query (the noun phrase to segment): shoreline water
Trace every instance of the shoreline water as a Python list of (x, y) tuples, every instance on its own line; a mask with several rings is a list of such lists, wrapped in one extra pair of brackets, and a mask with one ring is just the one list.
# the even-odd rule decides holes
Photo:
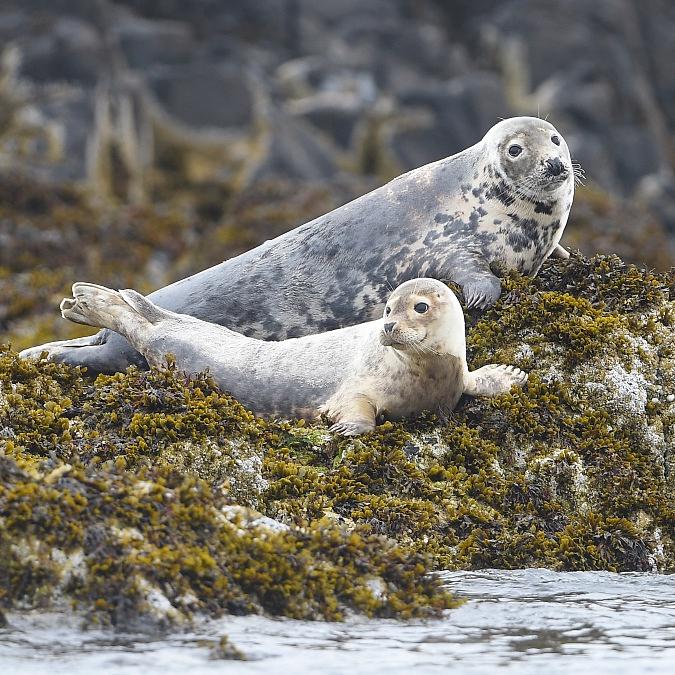
[[(75, 625), (69, 627), (59, 614), (15, 613), (8, 615), (9, 627), (0, 631), (0, 659), (5, 671), (32, 675), (67, 672), (76, 675), (100, 671), (110, 674), (136, 672), (169, 674), (182, 672), (201, 673), (217, 672), (260, 673), (269, 671), (377, 674), (445, 672), (451, 668), (454, 675), (503, 672), (530, 674), (546, 672), (550, 675), (594, 670), (594, 674), (671, 673), (675, 662), (675, 576), (644, 573), (574, 572), (562, 573), (539, 569), (442, 573), (449, 589), (467, 598), (467, 602), (438, 620), (405, 622), (353, 618), (342, 623), (298, 621), (257, 616), (227, 617), (203, 623), (190, 631), (158, 637), (114, 633), (100, 630), (82, 631)], [(213, 646), (224, 634), (247, 658), (246, 662), (210, 659)]]

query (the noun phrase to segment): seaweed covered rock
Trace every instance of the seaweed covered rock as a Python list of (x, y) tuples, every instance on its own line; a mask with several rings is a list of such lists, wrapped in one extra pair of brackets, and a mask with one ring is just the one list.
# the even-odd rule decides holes
[(135, 370), (90, 382), (76, 369), (46, 363), (32, 364), (5, 350), (0, 358), (0, 606), (8, 608), (75, 605), (95, 620), (127, 630), (161, 628), (186, 621), (197, 612), (207, 614), (264, 612), (299, 618), (339, 619), (349, 609), (375, 616), (426, 616), (455, 605), (455, 600), (428, 576), (430, 558), (398, 546), (392, 538), (352, 530), (326, 519), (291, 527), (256, 511), (269, 484), (263, 475), (263, 459), (267, 446), (281, 443), (288, 433), (285, 427), (269, 427), (228, 396), (218, 391), (206, 376), (189, 380), (172, 369), (141, 373)]
[(485, 314), (468, 316), (468, 358), (472, 369), (490, 362), (512, 363), (531, 372), (527, 387), (491, 400), (464, 399), (449, 421), (428, 414), (402, 424), (388, 423), (360, 439), (334, 438), (323, 424), (259, 420), (204, 376), (189, 379), (172, 368), (88, 379), (82, 371), (55, 364), (23, 362), (7, 349), (0, 359), (0, 607), (72, 602), (98, 620), (125, 627), (180, 622), (196, 613), (261, 611), (295, 617), (340, 618), (348, 608), (378, 616), (431, 615), (455, 602), (428, 574), (435, 569), (545, 567), (561, 570), (675, 571), (675, 499), (673, 441), (675, 437), (675, 275), (645, 272), (614, 257), (574, 257), (564, 262), (548, 262), (536, 279), (506, 276), (501, 300)]

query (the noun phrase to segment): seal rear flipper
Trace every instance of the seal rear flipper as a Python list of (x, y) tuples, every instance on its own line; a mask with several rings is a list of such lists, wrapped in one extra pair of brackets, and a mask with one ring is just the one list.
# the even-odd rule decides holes
[(102, 373), (107, 374), (123, 371), (130, 365), (134, 365), (141, 369), (148, 369), (148, 364), (144, 357), (132, 347), (122, 336), (105, 328), (94, 335), (75, 339), (56, 341), (28, 348), (18, 353), (21, 358), (32, 360), (37, 360), (44, 356), (47, 360), (76, 367), (85, 367), (91, 375)]
[(528, 374), (516, 367), (508, 365), (490, 364), (468, 373), (465, 382), (464, 393), (473, 396), (485, 396), (489, 397), (509, 392), (514, 385), (521, 387), (527, 380)]
[(550, 255), (551, 258), (556, 259), (566, 260), (570, 258), (571, 253), (564, 248), (564, 247), (559, 244), (557, 244), (552, 251)]
[(157, 322), (166, 315), (172, 314), (159, 308), (136, 292), (128, 290), (120, 292), (98, 285), (78, 282), (72, 286), (73, 298), (65, 298), (60, 305), (62, 316), (74, 322), (108, 328), (128, 338), (135, 330)]
[(132, 289), (119, 290), (119, 293), (126, 303), (147, 320), (154, 324), (173, 315), (173, 313), (163, 309), (154, 304), (143, 295)]
[(27, 348), (18, 353), (20, 357), (26, 359), (32, 359), (36, 360), (40, 358), (42, 354), (46, 354), (51, 359), (51, 355), (59, 351), (70, 348), (76, 349), (82, 347), (95, 346), (103, 343), (105, 331), (100, 331), (94, 335), (74, 339), (54, 341), (33, 347)]

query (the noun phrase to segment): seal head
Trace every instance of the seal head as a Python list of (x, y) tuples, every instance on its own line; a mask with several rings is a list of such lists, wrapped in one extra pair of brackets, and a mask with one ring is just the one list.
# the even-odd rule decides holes
[(399, 286), (391, 295), (386, 304), (379, 338), (382, 345), (411, 354), (443, 354), (463, 356), (465, 351), (464, 324), (461, 307), (454, 293), (443, 283), (434, 279), (422, 278), (408, 281)]
[(545, 120), (525, 117), (505, 120), (494, 126), (486, 135), (484, 139), (496, 177), (504, 180), (505, 193), (536, 200), (549, 200), (567, 196), (573, 186), (573, 168), (567, 143), (554, 126)]

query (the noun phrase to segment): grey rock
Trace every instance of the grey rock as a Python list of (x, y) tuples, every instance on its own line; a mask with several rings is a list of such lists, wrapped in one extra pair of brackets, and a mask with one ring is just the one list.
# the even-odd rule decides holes
[(338, 64), (325, 57), (313, 56), (288, 61), (284, 63), (277, 69), (276, 79), (284, 96), (290, 99), (299, 99), (311, 97), (318, 94), (335, 94), (357, 99), (360, 105), (365, 107), (375, 101), (379, 92), (373, 76), (368, 70), (350, 66)]
[[(143, 168), (162, 164), (153, 154), (153, 140), (169, 127), (173, 141), (201, 167), (199, 153), (209, 153), (206, 172), (215, 180), (230, 181), (242, 163), (252, 165), (250, 176), (334, 180), (339, 166), (353, 168), (362, 182), (364, 172), (378, 171), (380, 178), (456, 152), (476, 140), (499, 118), (514, 114), (550, 114), (587, 170), (590, 183), (628, 198), (643, 194), (645, 177), (658, 176), (660, 201), (667, 205), (675, 154), (675, 4), (661, 0), (569, 0), (563, 4), (533, 0), (417, 0), (197, 0), (3, 0), (0, 9), (0, 69), (0, 110), (17, 128), (29, 119), (30, 143), (22, 130), (0, 125), (0, 159), (16, 168), (56, 180), (87, 181), (101, 129), (96, 111), (119, 100), (132, 100), (134, 122), (144, 126), (143, 133), (131, 133), (118, 114), (108, 133), (123, 135), (125, 150)], [(214, 130), (222, 145), (233, 139), (231, 151), (205, 146), (204, 139)], [(7, 75), (8, 54), (16, 49), (20, 57), (17, 72)], [(123, 90), (132, 77), (138, 90), (130, 99)], [(143, 104), (155, 101), (149, 116)], [(54, 153), (54, 138), (63, 148)], [(675, 216), (661, 215), (670, 224)]]
[(212, 128), (219, 129), (248, 127), (253, 122), (254, 94), (251, 85), (240, 67), (207, 62), (193, 62), (188, 64), (154, 69), (148, 79), (150, 89), (164, 110), (172, 117), (188, 127), (200, 130)]
[(120, 21), (113, 29), (113, 33), (119, 42), (120, 48), (126, 59), (127, 64), (134, 69), (145, 69), (156, 64), (176, 64), (185, 63), (190, 60), (195, 49), (196, 44), (191, 27), (183, 22), (163, 20), (151, 21), (137, 17), (128, 17)]
[(272, 110), (264, 122), (265, 130), (262, 143), (264, 147), (262, 156), (257, 165), (251, 172), (250, 177), (252, 181), (277, 177), (299, 180), (318, 181), (332, 178), (339, 172), (331, 148), (313, 135), (309, 126), (280, 112)]
[(364, 106), (357, 96), (330, 92), (325, 93), (293, 102), (289, 107), (289, 111), (293, 116), (305, 120), (325, 134), (339, 147), (346, 150), (351, 146), (355, 129), (364, 112)]
[(611, 125), (608, 130), (608, 137), (615, 165), (616, 173), (622, 183), (624, 190), (629, 191), (634, 188), (643, 176), (657, 172), (661, 165), (661, 151), (654, 136), (646, 129), (626, 124), (628, 125)]
[(100, 36), (94, 26), (74, 17), (62, 17), (44, 26), (42, 31), (24, 37), (19, 41), (22, 57), (20, 74), (24, 77), (35, 82), (45, 84), (52, 82), (70, 82), (89, 87), (96, 84), (102, 72), (107, 69), (106, 54)]
[(648, 207), (665, 225), (670, 234), (675, 235), (675, 177), (671, 170), (663, 170), (657, 173), (646, 176), (640, 180), (636, 193), (637, 200)]
[(425, 117), (421, 116), (411, 125), (407, 120), (390, 137), (390, 150), (403, 169), (409, 169), (456, 153), (481, 138), (486, 131), (498, 121), (497, 116), (506, 117), (510, 114), (500, 79), (492, 73), (478, 73), (473, 75), (454, 78), (441, 85), (424, 86), (401, 94), (400, 101), (406, 107), (426, 110), (429, 114)]
[(299, 6), (301, 14), (309, 14), (319, 19), (332, 27), (347, 19), (361, 20), (369, 18), (384, 20), (400, 18), (403, 3), (397, 0), (299, 0)]

